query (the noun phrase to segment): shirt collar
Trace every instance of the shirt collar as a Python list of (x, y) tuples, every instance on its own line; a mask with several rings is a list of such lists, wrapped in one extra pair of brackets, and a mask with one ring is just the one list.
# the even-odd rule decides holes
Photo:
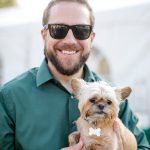
[[(39, 86), (48, 81), (54, 79), (54, 78), (48, 67), (46, 60), (44, 59), (41, 65), (38, 70), (37, 74), (36, 81), (37, 86)], [(91, 82), (95, 81), (95, 77), (94, 77), (93, 73), (85, 63), (84, 70), (84, 80), (88, 82)]]
[(37, 86), (39, 86), (48, 81), (52, 79), (54, 79), (54, 78), (50, 71), (49, 70), (46, 60), (44, 59), (41, 65), (38, 70), (37, 74), (36, 81)]
[(88, 82), (94, 82), (95, 81), (95, 77), (94, 77), (93, 73), (85, 63), (84, 70), (84, 80)]

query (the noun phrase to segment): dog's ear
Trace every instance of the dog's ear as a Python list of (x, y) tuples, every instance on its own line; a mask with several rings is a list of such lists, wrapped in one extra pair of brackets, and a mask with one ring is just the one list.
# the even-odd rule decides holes
[(128, 86), (124, 86), (126, 87), (120, 87), (115, 89), (115, 94), (116, 92), (117, 99), (121, 100), (125, 100), (130, 94), (132, 91), (132, 89)]
[(79, 92), (84, 85), (86, 85), (86, 83), (83, 79), (79, 79), (75, 78), (71, 80), (71, 86), (74, 94), (77, 95), (79, 94)]

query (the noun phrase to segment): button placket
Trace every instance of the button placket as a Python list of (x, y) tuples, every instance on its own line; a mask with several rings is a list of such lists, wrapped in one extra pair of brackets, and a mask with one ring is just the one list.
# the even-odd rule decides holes
[(72, 131), (76, 130), (76, 126), (75, 121), (78, 119), (79, 115), (78, 104), (78, 100), (76, 99), (74, 95), (70, 95), (69, 102), (69, 120), (70, 128), (70, 132), (74, 132)]

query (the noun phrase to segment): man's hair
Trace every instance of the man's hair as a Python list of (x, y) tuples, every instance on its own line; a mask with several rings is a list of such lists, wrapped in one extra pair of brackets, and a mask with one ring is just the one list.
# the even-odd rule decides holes
[(53, 6), (60, 2), (75, 2), (85, 6), (89, 11), (90, 13), (90, 22), (93, 27), (95, 22), (95, 18), (93, 12), (93, 11), (87, 0), (51, 0), (45, 9), (43, 14), (43, 18), (42, 22), (43, 26), (47, 24), (48, 23), (48, 19), (50, 15), (50, 11)]

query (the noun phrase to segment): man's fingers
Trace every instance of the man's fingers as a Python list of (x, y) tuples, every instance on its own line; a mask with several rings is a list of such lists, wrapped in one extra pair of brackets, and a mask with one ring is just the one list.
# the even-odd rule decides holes
[(113, 129), (116, 134), (118, 141), (119, 150), (123, 150), (123, 145), (121, 135), (121, 131), (119, 123), (116, 121), (115, 121), (113, 125)]
[(76, 149), (74, 150), (80, 150), (83, 146), (83, 142), (81, 140), (76, 146), (75, 144)]
[(121, 140), (121, 133), (119, 124), (116, 120), (113, 125), (113, 129), (117, 136), (118, 140)]
[(81, 150), (83, 146), (83, 142), (80, 140), (81, 141), (77, 144), (73, 146), (66, 148), (60, 149), (63, 150)]
[(116, 121), (114, 121), (113, 128), (115, 132), (116, 132), (120, 131), (120, 127), (118, 122)]

